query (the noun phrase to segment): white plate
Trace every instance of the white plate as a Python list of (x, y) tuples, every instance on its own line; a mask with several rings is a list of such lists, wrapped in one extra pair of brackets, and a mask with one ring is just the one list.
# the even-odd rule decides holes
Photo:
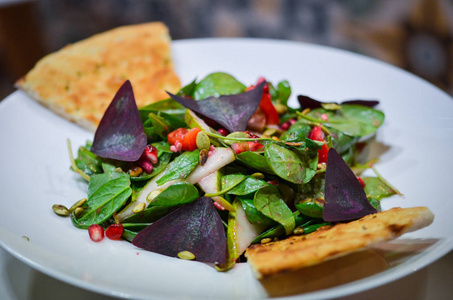
[[(296, 103), (296, 94), (304, 94), (323, 100), (340, 100), (356, 98), (377, 99), (381, 101), (380, 107), (386, 114), (386, 122), (377, 135), (377, 140), (388, 147), (377, 167), (384, 176), (404, 193), (405, 197), (393, 197), (382, 202), (384, 210), (396, 206), (428, 206), (436, 216), (433, 224), (425, 229), (406, 235), (405, 238), (435, 241), (431, 246), (405, 259), (402, 263), (377, 274), (344, 285), (293, 296), (298, 299), (331, 298), (355, 293), (378, 286), (404, 276), (429, 264), (453, 249), (451, 173), (453, 169), (453, 102), (449, 96), (425, 81), (389, 65), (355, 54), (328, 48), (291, 42), (242, 39), (204, 39), (173, 42), (173, 52), (176, 69), (184, 84), (215, 71), (226, 71), (245, 83), (254, 84), (260, 75), (273, 82), (288, 78), (293, 90), (292, 103)], [(268, 296), (264, 287), (254, 279), (247, 264), (240, 264), (227, 273), (218, 273), (211, 265), (175, 259), (140, 250), (125, 242), (105, 240), (99, 244), (91, 242), (86, 231), (74, 228), (69, 219), (57, 217), (51, 209), (52, 204), (59, 203), (68, 206), (86, 196), (86, 184), (70, 171), (65, 139), (71, 139), (74, 149), (92, 138), (92, 134), (64, 120), (33, 101), (21, 92), (16, 92), (0, 103), (0, 184), (0, 243), (7, 251), (42, 272), (77, 286), (109, 295), (138, 299), (224, 299), (264, 298)]]

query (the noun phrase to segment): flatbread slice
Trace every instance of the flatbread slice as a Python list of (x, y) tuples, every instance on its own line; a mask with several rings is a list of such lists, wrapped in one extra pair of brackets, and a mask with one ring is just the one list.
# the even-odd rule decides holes
[(434, 216), (427, 207), (416, 207), (414, 208), (395, 208), (367, 216), (352, 222), (323, 227), (310, 234), (290, 237), (284, 240), (266, 244), (258, 244), (250, 246), (246, 251), (245, 255), (256, 277), (262, 279), (269, 276), (310, 266), (366, 248), (376, 243), (397, 238), (407, 232), (414, 231), (429, 225), (433, 222)]
[(176, 93), (181, 87), (179, 78), (174, 72), (170, 48), (171, 40), (168, 29), (163, 23), (155, 22), (142, 24), (120, 27), (91, 37), (76, 43), (69, 45), (58, 51), (42, 58), (29, 73), (16, 82), (16, 86), (23, 90), (36, 100), (60, 115), (90, 130), (95, 131), (106, 109), (121, 85), (127, 80), (131, 81), (138, 108), (168, 97), (165, 91)]

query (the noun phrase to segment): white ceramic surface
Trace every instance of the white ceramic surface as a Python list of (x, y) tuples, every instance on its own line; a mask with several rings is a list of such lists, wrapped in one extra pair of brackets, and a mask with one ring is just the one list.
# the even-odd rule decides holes
[[(386, 121), (375, 138), (386, 148), (377, 167), (381, 174), (404, 193), (404, 197), (393, 197), (382, 202), (383, 209), (394, 207), (428, 206), (436, 216), (434, 223), (425, 229), (405, 235), (405, 239), (436, 239), (434, 244), (396, 266), (378, 274), (344, 285), (291, 297), (298, 299), (332, 298), (357, 293), (389, 282), (407, 275), (433, 262), (453, 248), (451, 185), (453, 162), (453, 100), (448, 95), (417, 77), (378, 61), (339, 50), (292, 42), (240, 39), (206, 39), (200, 40), (174, 41), (173, 51), (176, 69), (184, 84), (215, 71), (226, 71), (247, 84), (254, 84), (260, 75), (273, 82), (288, 78), (293, 90), (292, 103), (296, 103), (296, 94), (305, 94), (321, 100), (340, 100), (357, 98), (381, 100), (380, 108), (386, 113)], [(66, 145), (67, 137), (71, 140), (74, 149), (92, 138), (92, 134), (66, 121), (33, 101), (21, 92), (16, 92), (0, 103), (0, 186), (0, 243), (7, 251), (39, 271), (76, 286), (108, 295), (138, 299), (248, 299), (267, 298), (266, 290), (253, 277), (247, 264), (240, 264), (227, 273), (218, 273), (209, 265), (170, 258), (140, 250), (125, 242), (105, 240), (101, 243), (91, 242), (86, 231), (74, 228), (69, 219), (57, 217), (50, 208), (54, 203), (69, 205), (86, 195), (86, 184), (70, 171)]]

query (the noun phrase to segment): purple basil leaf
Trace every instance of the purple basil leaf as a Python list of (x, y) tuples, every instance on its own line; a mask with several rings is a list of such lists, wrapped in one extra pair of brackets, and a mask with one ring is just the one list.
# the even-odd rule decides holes
[(189, 251), (195, 255), (195, 260), (203, 262), (212, 263), (224, 264), (226, 260), (226, 238), (224, 228), (220, 216), (216, 210), (211, 198), (203, 197), (185, 206), (181, 207), (150, 225), (138, 233), (131, 242), (136, 246), (152, 252), (174, 257), (181, 251)]
[(131, 83), (127, 80), (119, 89), (105, 113), (96, 131), (91, 151), (101, 157), (124, 161), (135, 161), (139, 159), (145, 148), (147, 143), (147, 138), (143, 127), (135, 100)]
[(265, 82), (262, 82), (253, 89), (243, 93), (231, 95), (222, 95), (218, 97), (211, 97), (198, 101), (178, 96), (167, 92), (172, 99), (189, 109), (203, 116), (215, 121), (226, 129), (231, 132), (240, 131), (244, 131), (250, 118), (254, 114), (258, 107), (261, 99)]
[(349, 100), (341, 102), (341, 104), (353, 104), (365, 106), (372, 108), (378, 105), (379, 103), (379, 101), (377, 100)]
[[(322, 107), (323, 102), (316, 100), (305, 95), (298, 95), (298, 101), (300, 105), (301, 108), (305, 109), (307, 108), (312, 109)], [(374, 107), (379, 104), (379, 101), (375, 100), (347, 100), (336, 104), (356, 104), (369, 107)], [(333, 103), (331, 102), (324, 102), (327, 103)]]
[(347, 221), (356, 219), (378, 212), (369, 202), (363, 188), (355, 175), (346, 163), (337, 152), (334, 148), (330, 148), (328, 154), (327, 165), (325, 179), (325, 200), (323, 212), (323, 220), (330, 222), (336, 222)]

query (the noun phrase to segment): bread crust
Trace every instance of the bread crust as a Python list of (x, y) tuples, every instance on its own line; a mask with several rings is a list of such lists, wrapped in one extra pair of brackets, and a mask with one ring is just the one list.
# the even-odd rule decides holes
[(434, 215), (427, 207), (415, 207), (413, 208), (393, 208), (389, 210), (366, 216), (358, 220), (347, 223), (342, 223), (332, 226), (325, 226), (310, 234), (293, 236), (281, 241), (265, 244), (256, 244), (249, 247), (246, 251), (245, 255), (256, 277), (260, 279), (288, 271), (292, 271), (313, 265), (363, 249), (380, 242), (394, 239), (405, 233), (423, 228), (433, 223)]
[(16, 87), (24, 91), (33, 98), (56, 113), (90, 130), (95, 131), (105, 111), (119, 88), (126, 80), (131, 80), (137, 105), (139, 107), (168, 97), (165, 91), (176, 93), (181, 87), (180, 81), (173, 68), (171, 53), (171, 40), (168, 29), (163, 23), (155, 22), (142, 24), (125, 26), (116, 28), (67, 46), (56, 52), (48, 55), (43, 58), (22, 78), (16, 82)]

